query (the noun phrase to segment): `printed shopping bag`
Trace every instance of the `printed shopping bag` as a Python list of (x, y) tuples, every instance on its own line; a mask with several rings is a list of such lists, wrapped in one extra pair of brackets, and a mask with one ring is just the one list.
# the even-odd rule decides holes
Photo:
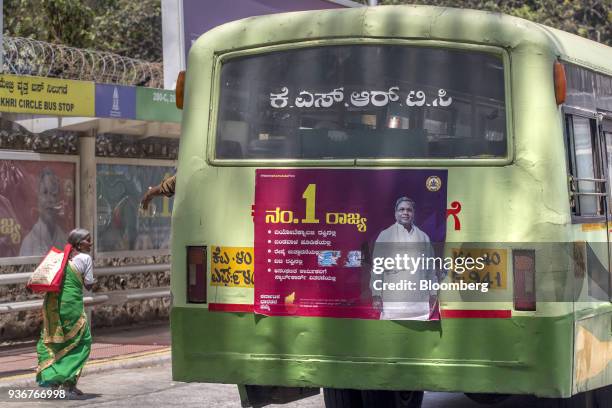
[(72, 248), (70, 244), (67, 244), (62, 252), (53, 246), (41, 263), (32, 274), (27, 284), (27, 287), (36, 292), (59, 292), (61, 287), (65, 267), (69, 257)]

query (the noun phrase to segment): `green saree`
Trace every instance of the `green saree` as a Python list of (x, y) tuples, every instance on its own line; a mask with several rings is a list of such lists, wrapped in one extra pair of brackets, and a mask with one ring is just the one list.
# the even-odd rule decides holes
[(65, 269), (62, 287), (59, 293), (48, 292), (45, 296), (43, 307), (43, 327), (40, 339), (37, 344), (38, 364), (36, 380), (40, 386), (51, 386), (64, 384), (75, 385), (90, 354), (92, 340), (84, 308), (83, 297), (83, 279), (72, 263), (68, 262)]

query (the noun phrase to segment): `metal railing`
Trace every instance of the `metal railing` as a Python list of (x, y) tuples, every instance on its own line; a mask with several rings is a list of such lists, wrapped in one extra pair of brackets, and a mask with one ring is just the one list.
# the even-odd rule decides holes
[[(170, 287), (157, 287), (151, 288), (104, 292), (84, 296), (84, 302), (86, 307), (93, 307), (99, 305), (118, 305), (130, 301), (170, 297)], [(108, 267), (94, 268), (94, 276), (98, 277), (103, 276), (163, 272), (170, 271), (170, 264), (155, 265), (157, 264), (145, 265), (132, 265), (116, 267)], [(24, 301), (0, 303), (0, 314), (40, 309), (43, 301), (42, 299)], [(17, 273), (0, 275), (0, 286), (26, 283), (32, 272), (27, 272), (23, 273)]]

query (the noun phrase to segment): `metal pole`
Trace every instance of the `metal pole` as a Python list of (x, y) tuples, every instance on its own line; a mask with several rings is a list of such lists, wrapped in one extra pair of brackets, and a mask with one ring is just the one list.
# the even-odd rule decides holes
[(88, 230), (94, 234), (96, 216), (95, 212), (96, 198), (96, 172), (95, 149), (95, 142), (96, 130), (91, 130), (84, 133), (80, 134), (79, 141), (80, 169), (80, 203), (79, 207), (80, 213), (79, 222), (79, 226)]
[[(122, 274), (129, 274), (152, 273), (171, 271), (171, 264), (147, 264), (145, 265), (133, 265), (114, 267), (99, 267), (94, 268), (94, 277)], [(7, 285), (26, 283), (33, 272), (22, 272), (24, 273), (4, 274), (0, 274), (0, 286)]]
[[(104, 294), (88, 296), (83, 296), (84, 303), (86, 308), (92, 308), (98, 305), (105, 304), (121, 305), (127, 302), (132, 301), (161, 298), (167, 298), (171, 297), (170, 287), (162, 287), (158, 288), (141, 289), (129, 291), (121, 291), (105, 292)], [(0, 314), (34, 310), (40, 310), (43, 303), (43, 299), (37, 299), (28, 301), (4, 303), (0, 305)]]
[[(79, 226), (90, 231), (95, 244), (96, 200), (96, 169), (95, 150), (96, 130), (93, 129), (84, 133), (80, 134), (79, 141), (80, 169), (79, 180), (80, 178), (79, 189)], [(86, 308), (86, 313), (92, 330), (91, 308)], [(88, 295), (92, 293), (86, 291)]]

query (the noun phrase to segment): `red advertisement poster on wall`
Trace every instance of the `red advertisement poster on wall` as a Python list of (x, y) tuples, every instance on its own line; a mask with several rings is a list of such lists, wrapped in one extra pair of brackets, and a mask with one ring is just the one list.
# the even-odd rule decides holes
[(23, 160), (0, 160), (0, 257), (33, 256), (41, 256), (46, 254), (53, 245), (61, 249), (66, 242), (67, 234), (75, 225), (75, 204), (76, 163), (70, 162), (33, 161)]
[(273, 170), (256, 171), (255, 206), (255, 313), (278, 316), (287, 315), (340, 317), (370, 319), (431, 320), (437, 317), (437, 306), (426, 284), (435, 280), (437, 271), (424, 266), (424, 260), (435, 255), (434, 243), (444, 243), (446, 231), (447, 172), (443, 170), (326, 170), (316, 169)]

